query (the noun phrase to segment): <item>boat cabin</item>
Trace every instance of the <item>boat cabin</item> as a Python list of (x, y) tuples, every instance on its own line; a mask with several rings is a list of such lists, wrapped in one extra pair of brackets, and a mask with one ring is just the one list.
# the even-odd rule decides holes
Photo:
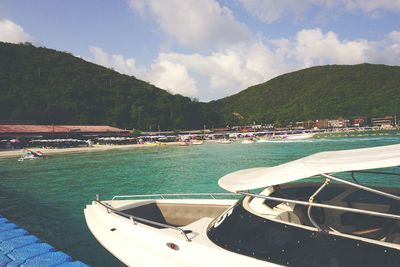
[[(399, 161), (400, 145), (383, 148), (361, 149), (351, 151), (327, 152), (320, 153), (271, 168), (256, 168), (238, 171), (222, 177), (219, 181), (220, 186), (230, 191), (245, 195), (235, 206), (218, 218), (209, 226), (207, 234), (214, 243), (227, 250), (285, 266), (398, 266), (400, 259), (400, 188), (387, 188), (369, 187), (362, 184), (359, 177), (366, 176), (374, 177), (374, 181), (390, 181), (400, 176)], [(250, 193), (261, 187), (266, 187), (259, 193)], [(319, 182), (309, 182), (310, 178), (319, 178)]]

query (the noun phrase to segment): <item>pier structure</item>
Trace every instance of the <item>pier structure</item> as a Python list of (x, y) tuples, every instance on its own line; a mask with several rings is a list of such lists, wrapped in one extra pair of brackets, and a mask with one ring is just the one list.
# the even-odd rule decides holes
[(27, 231), (19, 227), (4, 217), (0, 215), (0, 266), (9, 267), (14, 267), (19, 266), (24, 267), (33, 266), (48, 267), (52, 266), (67, 267), (87, 267), (89, 266), (79, 261), (73, 261), (71, 257), (64, 253), (55, 249), (55, 248), (48, 244), (43, 242), (37, 237), (28, 233)]

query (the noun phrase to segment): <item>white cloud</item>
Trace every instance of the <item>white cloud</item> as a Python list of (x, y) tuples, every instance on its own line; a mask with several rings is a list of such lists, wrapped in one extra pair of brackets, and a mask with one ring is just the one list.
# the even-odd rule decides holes
[(320, 13), (329, 10), (336, 10), (337, 12), (356, 11), (361, 11), (372, 16), (376, 16), (381, 11), (400, 12), (400, 0), (298, 0), (294, 1), (290, 0), (282, 0), (278, 1), (272, 0), (237, 0), (242, 3), (246, 10), (251, 14), (262, 21), (269, 23), (273, 22), (285, 17), (292, 16), (299, 18), (305, 16), (306, 12), (313, 7), (320, 8)]
[(361, 10), (368, 13), (373, 12), (380, 10), (385, 10), (395, 12), (399, 12), (400, 10), (400, 1), (398, 0), (341, 0), (341, 4), (345, 6), (347, 10)]
[(217, 51), (208, 55), (192, 54), (186, 55), (174, 53), (164, 53), (159, 56), (158, 61), (163, 62), (171, 62), (180, 64), (186, 66), (189, 71), (195, 77), (205, 77), (205, 84), (208, 88), (209, 94), (208, 98), (213, 98), (229, 95), (237, 92), (247, 87), (264, 81), (268, 78), (282, 73), (287, 69), (282, 62), (282, 58), (277, 55), (266, 46), (258, 41), (251, 41)]
[(400, 31), (393, 31), (386, 35), (384, 39), (376, 42), (372, 42), (367, 51), (366, 52), (367, 57), (367, 61), (373, 63), (377, 63), (393, 65), (400, 65)]
[(162, 30), (169, 36), (174, 38), (182, 45), (197, 48), (205, 48), (212, 47), (223, 44), (231, 44), (246, 40), (250, 37), (250, 32), (245, 25), (235, 20), (232, 12), (229, 8), (222, 6), (215, 0), (187, 0), (183, 1), (179, 0), (130, 0), (130, 6), (133, 10), (143, 14), (147, 14), (154, 18)]
[(35, 44), (39, 44), (38, 43), (32, 36), (25, 32), (23, 28), (19, 25), (10, 20), (6, 19), (1, 19), (0, 22), (0, 41), (4, 42), (13, 43), (17, 43), (30, 42)]
[(400, 31), (391, 31), (393, 32), (389, 33), (387, 37), (388, 39), (393, 41), (396, 42), (400, 43)]
[(192, 78), (190, 76), (185, 66), (179, 63), (162, 60), (162, 57), (149, 67), (141, 67), (137, 66), (135, 59), (131, 58), (126, 59), (121, 55), (109, 55), (101, 48), (92, 45), (89, 50), (93, 57), (93, 59), (88, 59), (95, 63), (110, 68), (112, 68), (116, 71), (125, 74), (134, 76), (141, 80), (148, 81), (161, 88), (165, 89), (174, 94), (181, 94), (187, 96), (197, 96), (198, 92), (196, 85), (196, 81)]
[(234, 94), (250, 86), (264, 82), (281, 74), (311, 66), (330, 64), (356, 64), (366, 62), (384, 64), (400, 64), (400, 32), (396, 31), (387, 34), (383, 40), (376, 42), (371, 42), (365, 39), (355, 40), (341, 40), (335, 32), (322, 32), (320, 28), (300, 30), (293, 38), (274, 40), (253, 40), (228, 47), (220, 48), (214, 52), (204, 55), (196, 53), (190, 54), (183, 54), (171, 52), (167, 53), (160, 53), (150, 66), (138, 67), (133, 59), (125, 59), (120, 55), (109, 56), (99, 48), (91, 48), (96, 63), (111, 67), (121, 72), (134, 75), (140, 79), (148, 81), (161, 88), (167, 89), (171, 92), (198, 98), (204, 101), (215, 99)]
[(164, 60), (160, 60), (151, 66), (151, 71), (150, 78), (153, 84), (161, 88), (165, 89), (174, 94), (179, 94), (187, 96), (194, 97), (198, 95), (198, 91), (195, 79), (191, 78), (186, 67), (182, 64), (175, 62)]
[(299, 0), (295, 1), (289, 0), (282, 0), (278, 1), (270, 0), (239, 0), (244, 6), (247, 12), (251, 14), (262, 21), (270, 23), (278, 20), (286, 14), (291, 13), (298, 17), (302, 15), (305, 11), (312, 0)]
[(324, 35), (320, 29), (311, 29), (309, 30), (303, 30), (297, 33), (296, 40), (293, 46), (294, 55), (301, 64), (305, 67), (309, 67), (314, 65), (331, 64), (353, 64), (365, 62), (366, 57), (365, 53), (369, 46), (368, 41), (364, 40), (343, 41), (339, 40), (336, 34), (332, 32), (325, 33)]
[(126, 59), (121, 55), (113, 55), (109, 56), (104, 50), (96, 46), (92, 46), (88, 48), (94, 58), (91, 60), (97, 64), (111, 68), (121, 73), (140, 77), (144, 77), (145, 70), (137, 66), (134, 58), (130, 58)]

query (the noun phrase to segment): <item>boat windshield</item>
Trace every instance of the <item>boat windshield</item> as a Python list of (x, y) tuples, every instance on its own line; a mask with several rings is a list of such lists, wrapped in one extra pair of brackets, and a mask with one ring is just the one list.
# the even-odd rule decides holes
[[(400, 244), (400, 188), (373, 188), (362, 185), (356, 178), (355, 172), (350, 172), (347, 176), (354, 180), (353, 182), (328, 174), (322, 174), (326, 179), (322, 184), (314, 182), (300, 183), (290, 183), (282, 185), (270, 186), (258, 194), (244, 192), (240, 193), (248, 197), (244, 203), (244, 209), (257, 216), (264, 218), (292, 224), (316, 230), (320, 232), (334, 232)], [(400, 173), (377, 170), (365, 172), (368, 175), (400, 176)], [(227, 212), (216, 220), (214, 224), (220, 225), (231, 212)], [(390, 237), (398, 233), (398, 237), (392, 238)], [(359, 171), (364, 175), (365, 171)]]

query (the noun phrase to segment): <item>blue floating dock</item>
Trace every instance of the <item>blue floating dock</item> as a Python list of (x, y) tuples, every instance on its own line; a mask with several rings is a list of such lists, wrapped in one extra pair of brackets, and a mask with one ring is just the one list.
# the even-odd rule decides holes
[(14, 267), (18, 266), (23, 267), (49, 267), (53, 266), (76, 267), (87, 267), (89, 266), (79, 261), (73, 261), (71, 257), (62, 252), (58, 251), (49, 244), (41, 242), (40, 239), (30, 234), (26, 231), (8, 220), (4, 217), (0, 215), (0, 267)]

